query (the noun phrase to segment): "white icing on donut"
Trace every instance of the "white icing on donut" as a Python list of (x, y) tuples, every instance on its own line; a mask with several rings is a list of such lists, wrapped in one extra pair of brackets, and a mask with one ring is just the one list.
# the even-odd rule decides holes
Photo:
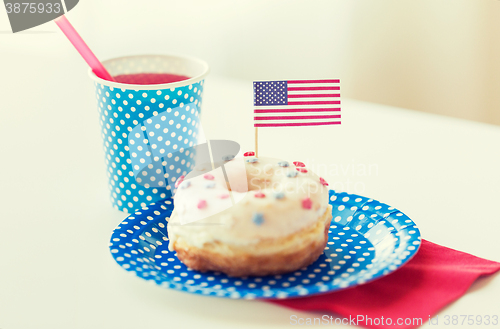
[(233, 245), (246, 245), (258, 243), (261, 239), (273, 239), (287, 236), (315, 223), (325, 211), (328, 204), (328, 188), (320, 182), (320, 177), (305, 168), (297, 167), (290, 161), (288, 167), (283, 167), (278, 164), (284, 160), (260, 157), (245, 157), (243, 165), (242, 158), (235, 158), (224, 165), (231, 188), (229, 192), (222, 168), (211, 170), (208, 179), (201, 175), (189, 179), (190, 174), (180, 186), (174, 198), (174, 211), (169, 221), (168, 230), (171, 248), (173, 242), (181, 236), (191, 246), (201, 247), (206, 243), (217, 241)]

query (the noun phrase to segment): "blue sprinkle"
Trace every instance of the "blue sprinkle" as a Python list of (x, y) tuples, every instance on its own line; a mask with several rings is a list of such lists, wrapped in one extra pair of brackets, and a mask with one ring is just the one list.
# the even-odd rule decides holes
[(184, 182), (180, 185), (180, 189), (184, 189), (189, 187), (191, 186), (191, 182), (190, 181), (186, 181)]
[(285, 196), (284, 192), (276, 192), (274, 195), (275, 198), (278, 199), (283, 199)]
[(247, 159), (246, 162), (250, 163), (254, 163), (258, 162), (258, 159), (256, 158), (249, 158), (251, 159)]
[(229, 161), (235, 158), (235, 156), (233, 155), (226, 155), (221, 158), (225, 161)]
[(286, 161), (282, 161), (278, 163), (279, 166), (284, 167), (289, 167), (289, 163)]
[(215, 187), (215, 183), (214, 182), (210, 182), (206, 184), (205, 187), (208, 188), (214, 188)]
[(264, 218), (262, 213), (254, 213), (252, 217), (252, 221), (257, 225), (259, 226), (264, 222)]
[(298, 174), (298, 172), (296, 171), (291, 171), (287, 173), (286, 176), (290, 178), (296, 177)]

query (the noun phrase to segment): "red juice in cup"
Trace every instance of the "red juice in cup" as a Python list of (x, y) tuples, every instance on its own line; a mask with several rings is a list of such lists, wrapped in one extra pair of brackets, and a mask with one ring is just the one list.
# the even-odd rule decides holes
[(189, 79), (190, 77), (182, 75), (167, 73), (137, 73), (133, 74), (123, 74), (112, 77), (117, 83), (133, 84), (144, 85), (157, 84), (161, 84), (177, 82)]

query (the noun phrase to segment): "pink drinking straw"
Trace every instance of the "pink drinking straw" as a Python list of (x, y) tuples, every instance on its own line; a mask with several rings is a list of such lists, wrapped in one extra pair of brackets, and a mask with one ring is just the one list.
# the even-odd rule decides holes
[(94, 73), (99, 77), (105, 80), (111, 81), (115, 81), (109, 73), (87, 45), (78, 33), (66, 18), (64, 15), (63, 15), (54, 20), (54, 21), (81, 55), (91, 68)]

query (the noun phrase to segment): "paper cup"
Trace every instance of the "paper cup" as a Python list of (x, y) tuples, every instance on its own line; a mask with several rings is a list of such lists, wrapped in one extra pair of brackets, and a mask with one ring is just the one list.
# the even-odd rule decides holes
[(203, 61), (189, 57), (170, 55), (144, 55), (123, 57), (107, 60), (102, 63), (112, 76), (139, 73), (168, 73), (189, 76), (189, 79), (172, 83), (149, 85), (137, 85), (112, 82), (101, 79), (89, 69), (89, 75), (95, 82), (99, 116), (104, 147), (111, 201), (115, 208), (128, 213), (144, 207), (151, 203), (171, 196), (171, 183), (191, 169), (193, 154), (185, 151), (196, 145), (200, 127), (199, 120), (205, 78), (209, 71), (208, 65)]

